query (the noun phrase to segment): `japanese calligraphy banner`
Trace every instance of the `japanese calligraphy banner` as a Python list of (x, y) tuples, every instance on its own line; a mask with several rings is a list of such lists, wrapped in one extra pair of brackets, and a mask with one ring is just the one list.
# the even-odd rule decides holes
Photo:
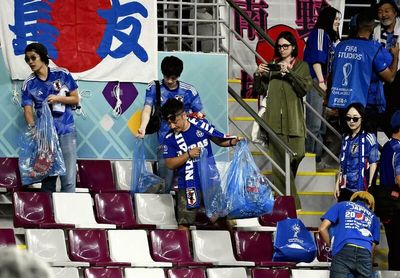
[(51, 64), (68, 69), (76, 79), (92, 81), (103, 81), (148, 82), (156, 78), (157, 66), (157, 28), (156, 1), (131, 0), (2, 0), (0, 12), (0, 40), (5, 61), (13, 79), (24, 80), (31, 71), (24, 61), (24, 49), (30, 42), (40, 42), (48, 48)]

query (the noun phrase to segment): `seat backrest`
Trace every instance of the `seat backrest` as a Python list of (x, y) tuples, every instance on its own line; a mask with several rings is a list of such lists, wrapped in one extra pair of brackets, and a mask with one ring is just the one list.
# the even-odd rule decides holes
[(191, 230), (192, 236), (193, 248), (194, 256), (196, 261), (207, 262), (232, 262), (236, 261), (233, 252), (232, 244), (230, 235), (228, 231), (202, 230)]
[(174, 269), (169, 269), (167, 272), (167, 277), (170, 278), (183, 278), (181, 277), (188, 278), (206, 278), (205, 271), (204, 269), (200, 268), (172, 268)]
[(12, 245), (16, 245), (16, 243), (14, 231), (13, 229), (3, 228), (4, 229), (0, 229), (0, 247), (8, 246)]
[(99, 223), (114, 224), (119, 225), (123, 225), (127, 226), (136, 224), (133, 207), (132, 196), (128, 193), (121, 192), (117, 193), (96, 193), (94, 199), (95, 200), (96, 216)]
[(70, 261), (67, 253), (67, 249), (65, 239), (64, 231), (60, 229), (27, 229), (25, 233), (25, 237), (28, 250), (32, 253), (39, 257), (43, 260), (49, 262), (66, 262)]
[(94, 160), (77, 160), (78, 167), (79, 179), (79, 187), (89, 188), (92, 192), (109, 191), (116, 191), (114, 184), (112, 170), (111, 161), (107, 160)]
[(292, 278), (305, 278), (303, 277), (312, 278), (328, 278), (330, 277), (330, 273), (329, 270), (325, 270), (309, 269), (293, 269), (291, 270), (292, 274)]
[(252, 278), (266, 278), (264, 277), (273, 278), (290, 278), (290, 270), (288, 269), (275, 269), (257, 268), (253, 268), (251, 271)]
[(95, 268), (85, 268), (84, 273), (84, 277), (87, 278), (123, 278), (123, 273), (121, 268), (114, 267), (112, 268), (97, 267)]
[(37, 227), (41, 223), (55, 223), (54, 219), (51, 196), (49, 192), (24, 192), (13, 192), (13, 204), (14, 214), (13, 219), (14, 223), (14, 227)]
[(177, 226), (176, 216), (175, 218), (174, 202), (172, 196), (169, 194), (161, 194), (138, 193), (134, 194), (136, 218), (139, 224), (145, 224), (166, 225)]
[[(119, 190), (126, 190), (130, 191), (131, 189), (132, 164), (132, 161), (114, 161), (112, 164), (113, 169), (114, 183), (118, 191)], [(153, 173), (153, 168), (152, 164), (154, 164), (150, 161), (146, 161), (145, 165), (146, 169), (148, 172)]]
[(12, 191), (18, 190), (22, 187), (21, 184), (21, 180), (18, 163), (18, 158), (12, 157), (0, 157), (0, 188), (4, 188), (10, 190), (14, 190)]
[(273, 210), (271, 214), (265, 214), (261, 216), (260, 217), (260, 224), (264, 226), (276, 226), (277, 222), (278, 222), (287, 218), (297, 218), (297, 214), (296, 210), (295, 201), (293, 196), (277, 196), (275, 200)]
[(210, 278), (225, 278), (229, 277), (230, 278), (247, 278), (247, 276), (246, 269), (242, 267), (237, 267), (239, 268), (211, 268), (207, 269), (207, 277)]
[(164, 271), (163, 269), (157, 268), (125, 268), (124, 270), (125, 278), (136, 278), (141, 277), (146, 278), (144, 277), (153, 278), (165, 278)]
[(52, 268), (54, 275), (55, 278), (79, 278), (79, 272), (77, 268), (73, 267), (52, 267)]
[(152, 230), (150, 233), (152, 249), (152, 257), (157, 261), (170, 262), (174, 263), (179, 262), (189, 262), (193, 261), (190, 251), (188, 233), (186, 230)]
[(236, 253), (236, 257), (240, 260), (247, 261), (259, 262), (264, 261), (272, 261), (273, 249), (272, 232), (266, 232), (240, 231), (236, 230), (233, 234), (235, 246)]
[(82, 261), (91, 263), (98, 262), (109, 262), (111, 261), (108, 248), (106, 231), (98, 229), (74, 229), (68, 231), (69, 251), (70, 256), (71, 260), (76, 261)]
[(317, 231), (316, 233), (315, 231), (314, 236), (317, 247), (317, 260), (320, 262), (330, 262), (332, 261), (332, 257), (331, 248), (327, 245), (325, 241), (320, 235)]

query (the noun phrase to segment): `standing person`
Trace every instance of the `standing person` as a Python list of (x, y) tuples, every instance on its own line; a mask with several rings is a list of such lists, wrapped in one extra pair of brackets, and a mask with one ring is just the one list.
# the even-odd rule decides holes
[[(205, 116), (201, 113), (203, 106), (197, 91), (192, 85), (179, 80), (181, 74), (183, 70), (183, 61), (174, 56), (167, 56), (162, 60), (161, 67), (163, 78), (160, 82), (161, 106), (169, 99), (174, 98), (180, 100), (184, 105), (184, 109), (186, 113), (194, 113), (195, 117), (202, 118)], [(166, 184), (165, 192), (169, 192), (172, 188), (173, 176), (173, 171), (169, 170), (165, 166), (165, 162), (162, 155), (162, 144), (165, 136), (169, 129), (168, 123), (163, 119), (158, 135), (159, 146), (157, 151), (159, 167), (159, 176), (165, 180)], [(151, 81), (146, 90), (146, 94), (144, 106), (142, 113), (141, 122), (138, 132), (138, 137), (143, 139), (151, 114), (152, 108), (156, 103), (156, 85), (154, 81)]]
[(345, 111), (345, 118), (347, 125), (347, 129), (343, 135), (340, 157), (340, 163), (339, 176), (336, 182), (335, 191), (335, 198), (337, 198), (339, 202), (349, 200), (353, 193), (359, 191), (366, 191), (371, 185), (377, 167), (377, 163), (379, 156), (378, 149), (378, 145), (376, 137), (373, 133), (369, 133), (365, 130), (364, 109), (362, 105), (358, 103), (353, 103)]
[(168, 125), (170, 130), (165, 136), (163, 152), (166, 164), (169, 169), (177, 169), (178, 173), (177, 215), (178, 224), (183, 225), (195, 224), (196, 215), (199, 209), (202, 209), (203, 205), (198, 167), (199, 158), (202, 148), (206, 148), (208, 152), (209, 163), (214, 164), (213, 154), (211, 146), (211, 141), (219, 146), (224, 147), (234, 146), (242, 139), (238, 137), (227, 138), (204, 120), (198, 120), (194, 118), (188, 118), (186, 111), (185, 113), (183, 103), (171, 97), (162, 107), (162, 114)]
[[(380, 169), (380, 184), (389, 190), (400, 187), (400, 110), (398, 110), (392, 116), (390, 124), (393, 132), (391, 138), (384, 146), (382, 150)], [(383, 211), (383, 215), (379, 215), (384, 226), (389, 249), (388, 258), (389, 270), (400, 270), (400, 236), (399, 238), (400, 230), (400, 222), (399, 215), (400, 211), (392, 204), (393, 208)], [(396, 195), (396, 190), (395, 190), (387, 195), (395, 194), (394, 196), (388, 197), (388, 199), (392, 197), (395, 201)], [(377, 199), (377, 209), (379, 204)], [(393, 202), (400, 202), (398, 200)]]
[[(330, 278), (347, 278), (351, 274), (358, 278), (368, 278), (372, 277), (373, 256), (373, 250), (380, 240), (380, 225), (379, 220), (374, 213), (375, 202), (373, 196), (369, 193), (365, 191), (359, 191), (352, 195), (350, 201), (342, 202), (333, 205), (321, 218), (322, 222), (319, 228), (320, 235), (331, 248), (333, 257), (330, 269)], [(335, 227), (332, 236), (329, 235), (329, 227)], [(331, 237), (335, 238), (331, 247)]]
[[(304, 61), (308, 63), (310, 70), (311, 77), (318, 83), (320, 88), (326, 92), (327, 88), (327, 79), (330, 74), (335, 46), (340, 41), (339, 29), (341, 18), (341, 13), (336, 9), (328, 5), (320, 11), (315, 27), (309, 34), (304, 52)], [(323, 141), (324, 126), (321, 119), (313, 113), (310, 109), (306, 109), (306, 127), (321, 141)], [(307, 136), (306, 141), (306, 151), (312, 153), (316, 154), (317, 169), (325, 168), (322, 158), (322, 146), (317, 143), (311, 136)], [(324, 117), (324, 110), (323, 106), (324, 98), (316, 89), (312, 89), (307, 95), (306, 99), (309, 104), (317, 111), (320, 116)]]
[[(385, 48), (390, 50), (390, 49), (395, 47), (398, 41), (400, 34), (400, 22), (398, 6), (394, 0), (381, 0), (377, 6), (377, 13), (380, 23), (374, 29), (373, 36), (373, 40), (377, 41)], [(396, 110), (400, 109), (400, 96), (398, 90), (400, 87), (400, 64), (398, 63), (396, 71), (397, 71), (393, 82), (386, 82), (383, 87), (385, 100), (386, 100), (386, 109), (383, 114), (381, 122), (381, 127), (389, 139), (391, 135), (391, 130), (390, 123), (391, 117)]]
[[(56, 67), (52, 68), (49, 67), (49, 61), (48, 52), (45, 46), (39, 43), (31, 43), (25, 49), (25, 60), (33, 72), (24, 82), (22, 89), (22, 106), (24, 110), (24, 117), (26, 122), (30, 128), (35, 128), (35, 117), (33, 111), (33, 106), (36, 110), (41, 108), (43, 102), (47, 99), (48, 103), (53, 107), (52, 112), (54, 123), (66, 168), (66, 175), (61, 177), (61, 192), (75, 192), (76, 180), (76, 162), (77, 158), (76, 143), (76, 133), (72, 108), (79, 103), (78, 87), (71, 75), (66, 69)], [(57, 176), (51, 176), (43, 179), (41, 190), (48, 192), (54, 192), (56, 189), (56, 184)]]
[[(312, 86), (312, 81), (307, 64), (301, 60), (297, 59), (298, 51), (296, 40), (293, 34), (289, 32), (283, 32), (279, 34), (274, 47), (274, 53), (277, 58), (274, 62), (279, 66), (277, 70), (272, 70), (271, 66), (261, 63), (258, 67), (254, 75), (254, 90), (259, 94), (267, 93), (266, 110), (264, 114), (264, 120), (272, 129), (297, 155), (290, 160), (291, 165), (290, 181), (291, 194), (295, 197), (297, 209), (301, 209), (301, 205), (294, 182), (298, 167), (305, 154), (305, 138), (306, 132), (304, 118), (304, 111), (302, 99), (310, 90)], [(285, 153), (281, 146), (276, 142), (270, 139), (268, 147), (272, 158), (282, 169), (285, 169)], [(273, 167), (272, 172), (274, 184), (281, 192), (285, 192), (285, 177), (280, 173), (276, 167)]]

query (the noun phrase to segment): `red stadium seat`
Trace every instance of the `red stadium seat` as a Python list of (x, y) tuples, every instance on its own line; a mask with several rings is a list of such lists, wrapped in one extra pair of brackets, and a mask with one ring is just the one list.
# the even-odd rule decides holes
[(114, 268), (116, 267), (110, 268), (103, 268), (99, 267), (101, 268), (86, 268), (84, 271), (84, 277), (87, 278), (123, 278), (123, 273), (121, 268)]
[(251, 270), (251, 272), (252, 278), (267, 278), (265, 277), (272, 278), (290, 278), (290, 270), (288, 269), (261, 269), (255, 268)]
[(318, 232), (315, 232), (314, 234), (315, 240), (317, 247), (317, 260), (320, 262), (331, 262), (332, 260), (332, 256), (330, 247), (328, 246), (327, 245), (323, 238), (322, 238)]
[(6, 157), (0, 157), (0, 190), (3, 191), (17, 191), (21, 189), (22, 188), (20, 175), (18, 163), (18, 158)]
[(16, 244), (15, 236), (14, 234), (14, 230), (12, 229), (0, 229), (0, 247), (9, 246), (17, 245)]
[(200, 268), (182, 268), (180, 269), (169, 269), (167, 272), (167, 277), (170, 278), (206, 278), (205, 271), (204, 269)]
[(261, 216), (259, 220), (261, 225), (266, 226), (276, 226), (277, 222), (283, 220), (287, 218), (297, 218), (296, 208), (294, 198), (293, 196), (277, 196), (274, 205), (273, 210), (271, 214), (265, 214)]
[(111, 161), (107, 160), (77, 160), (78, 167), (79, 183), (79, 187), (88, 188), (92, 192), (112, 192), (116, 191), (113, 179)]

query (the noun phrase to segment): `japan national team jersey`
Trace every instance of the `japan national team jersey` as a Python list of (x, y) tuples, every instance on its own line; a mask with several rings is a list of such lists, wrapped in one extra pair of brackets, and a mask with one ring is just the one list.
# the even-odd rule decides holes
[(392, 138), (387, 142), (386, 142), (382, 150), (380, 170), (380, 184), (387, 186), (393, 186), (396, 184), (395, 177), (400, 175), (400, 141), (396, 139)]
[[(44, 81), (40, 79), (33, 73), (25, 80), (22, 89), (22, 101), (21, 106), (34, 106), (35, 110), (41, 109), (43, 101), (50, 95), (56, 95), (61, 94), (65, 96), (65, 94), (73, 91), (78, 88), (76, 83), (70, 73), (66, 69), (60, 68), (48, 68), (49, 70), (47, 80)], [(52, 112), (54, 120), (55, 127), (58, 135), (67, 134), (75, 130), (72, 108), (70, 105), (65, 105), (65, 112)], [(37, 116), (40, 117), (40, 116), (37, 112)]]
[[(178, 86), (175, 90), (170, 90), (165, 84), (164, 86), (163, 80), (160, 80), (161, 106), (163, 106), (168, 99), (173, 98), (180, 100), (184, 103), (184, 111), (187, 113), (196, 112), (200, 112), (203, 108), (199, 95), (195, 88), (191, 85), (182, 81), (178, 81)], [(154, 81), (149, 83), (149, 84), (146, 90), (145, 105), (153, 106), (156, 102), (156, 86)], [(163, 119), (161, 125), (159, 132), (159, 141), (161, 145), (163, 139), (169, 130), (168, 123)]]
[(372, 244), (374, 241), (377, 245), (380, 240), (380, 225), (379, 220), (372, 211), (368, 209), (364, 202), (359, 201), (354, 202), (347, 201), (338, 203), (331, 207), (321, 218), (321, 220), (327, 219), (332, 223), (334, 239), (332, 249), (332, 255), (334, 256), (347, 244), (352, 244), (363, 247), (370, 251), (372, 254)]

